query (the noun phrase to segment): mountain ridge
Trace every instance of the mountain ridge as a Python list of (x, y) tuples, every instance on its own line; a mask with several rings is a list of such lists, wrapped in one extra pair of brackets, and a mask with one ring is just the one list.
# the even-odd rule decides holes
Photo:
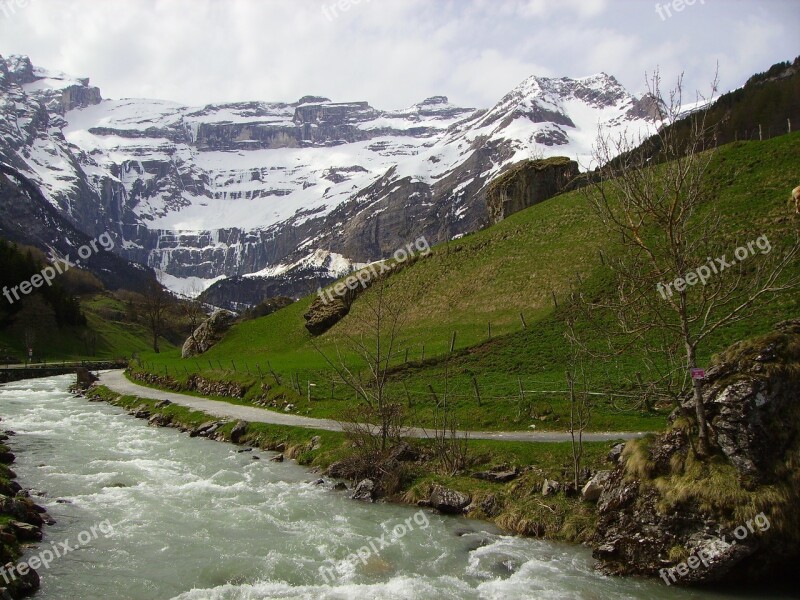
[[(587, 162), (599, 123), (610, 129), (654, 129), (644, 100), (633, 96), (606, 73), (575, 79), (530, 76), (489, 110), (454, 106), (445, 96), (433, 96), (402, 110), (380, 111), (364, 101), (334, 102), (323, 96), (304, 96), (296, 102), (241, 102), (189, 107), (168, 101), (140, 99), (108, 100), (87, 80), (35, 67), (25, 56), (0, 60), (0, 111), (8, 125), (0, 131), (0, 157), (41, 187), (43, 194), (73, 225), (91, 235), (110, 232), (122, 257), (154, 268), (172, 290), (187, 292), (191, 288), (228, 285), (249, 275), (306, 263), (321, 252), (343, 257), (295, 275), (281, 273), (281, 292), (301, 296), (312, 286), (325, 284), (358, 265), (383, 258), (408, 241), (424, 235), (432, 244), (477, 230), (486, 224), (485, 189), (493, 177), (513, 164), (531, 157), (565, 155)], [(243, 304), (255, 304), (262, 298), (244, 297)]]

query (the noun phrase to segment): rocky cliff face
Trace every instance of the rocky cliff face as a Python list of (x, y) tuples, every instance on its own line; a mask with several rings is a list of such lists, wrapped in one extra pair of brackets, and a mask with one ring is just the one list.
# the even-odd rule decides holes
[(775, 333), (735, 345), (723, 353), (708, 372), (703, 393), (716, 455), (706, 461), (696, 458), (692, 449), (688, 403), (675, 416), (672, 430), (651, 440), (632, 442), (624, 449), (620, 466), (612, 473), (598, 503), (600, 521), (594, 541), (594, 555), (607, 573), (661, 577), (667, 585), (687, 585), (717, 582), (752, 582), (791, 575), (800, 553), (800, 518), (797, 513), (800, 486), (800, 319), (780, 325)]
[(489, 184), (486, 196), (487, 213), (491, 222), (496, 223), (515, 213), (548, 199), (570, 188), (579, 175), (578, 163), (566, 157), (554, 157), (549, 159), (524, 161), (515, 165)]
[[(70, 257), (73, 262), (77, 259), (76, 253), (78, 249), (89, 244), (92, 238), (79, 230), (42, 196), (37, 186), (20, 173), (7, 165), (0, 163), (0, 236), (15, 243), (35, 246), (61, 257)], [(114, 290), (122, 288), (137, 291), (144, 291), (150, 283), (155, 281), (154, 271), (141, 265), (129, 262), (115, 254), (104, 250), (91, 253), (88, 259), (82, 261), (81, 268), (89, 271), (99, 278), (108, 289)]]
[[(612, 133), (623, 129), (652, 131), (652, 121), (635, 98), (607, 74), (581, 79), (529, 78), (488, 111), (455, 106), (442, 96), (434, 96), (403, 110), (381, 111), (362, 101), (337, 103), (320, 96), (306, 96), (295, 102), (244, 102), (193, 107), (155, 100), (104, 100), (89, 81), (39, 69), (22, 56), (0, 60), (0, 158), (40, 187), (43, 195), (74, 226), (92, 236), (109, 231), (123, 257), (157, 269), (169, 286), (178, 291), (259, 273), (262, 280), (275, 277), (268, 272), (314, 259), (319, 251), (342, 256), (325, 275), (333, 279), (362, 263), (381, 259), (423, 234), (431, 244), (478, 229), (487, 222), (486, 187), (493, 178), (512, 165), (535, 155), (587, 157), (599, 121)], [(285, 272), (276, 294), (306, 294), (309, 278), (297, 276), (299, 288), (287, 290)], [(251, 305), (262, 299), (245, 294), (236, 301)], [(236, 279), (220, 286), (235, 287)]]

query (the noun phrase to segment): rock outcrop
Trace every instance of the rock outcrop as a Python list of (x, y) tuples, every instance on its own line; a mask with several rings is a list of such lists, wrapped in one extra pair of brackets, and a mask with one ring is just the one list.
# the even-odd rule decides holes
[(555, 157), (546, 159), (524, 161), (513, 166), (490, 183), (486, 195), (486, 205), (489, 218), (492, 223), (496, 223), (515, 213), (553, 197), (558, 194), (570, 190), (579, 174), (578, 163), (565, 157)]
[(471, 501), (470, 496), (454, 490), (440, 486), (435, 486), (432, 490), (428, 501), (430, 506), (445, 514), (463, 514), (464, 510), (470, 505)]
[(715, 359), (715, 364), (708, 370), (703, 393), (714, 455), (702, 460), (693, 452), (694, 426), (689, 398), (673, 415), (671, 430), (652, 439), (638, 440), (627, 444), (618, 465), (604, 486), (598, 502), (599, 522), (592, 545), (601, 570), (609, 574), (659, 576), (672, 586), (724, 582), (755, 582), (787, 575), (800, 557), (800, 518), (797, 513), (800, 496), (800, 338), (800, 320), (782, 323), (773, 334), (735, 344)]
[(182, 349), (182, 357), (187, 358), (204, 353), (220, 340), (224, 334), (235, 321), (236, 315), (229, 311), (220, 309), (216, 311), (197, 328), (189, 338), (185, 342)]
[[(192, 106), (147, 99), (104, 100), (88, 80), (41, 69), (24, 57), (0, 58), (0, 151), (4, 162), (35, 184), (55, 213), (76, 229), (94, 236), (108, 231), (116, 241), (114, 252), (131, 261), (159, 269), (176, 278), (220, 279), (207, 291), (207, 302), (237, 311), (256, 304), (267, 295), (300, 296), (343, 275), (339, 267), (367, 263), (390, 256), (396, 249), (423, 234), (432, 245), (482, 228), (486, 220), (485, 194), (489, 176), (517, 161), (522, 151), (588, 157), (591, 148), (580, 132), (605, 122), (611, 129), (652, 127), (652, 119), (640, 110), (639, 101), (605, 73), (582, 79), (529, 77), (492, 107), (480, 110), (452, 105), (445, 96), (435, 96), (402, 110), (378, 110), (365, 101), (335, 102), (314, 95), (288, 102), (237, 102)], [(321, 251), (337, 254), (335, 261), (318, 269), (300, 268)], [(348, 161), (321, 162), (318, 148), (339, 146)], [(297, 148), (291, 168), (255, 153), (279, 154), (286, 148)], [(24, 241), (48, 250), (52, 241), (26, 237)], [(0, 225), (15, 226), (18, 220), (0, 210)], [(192, 211), (192, 229), (174, 226), (186, 222), (182, 211)], [(293, 210), (270, 210), (276, 199)], [(48, 223), (29, 214), (26, 222), (40, 226)]]
[(321, 298), (317, 297), (304, 315), (306, 321), (305, 328), (313, 335), (320, 335), (331, 328), (349, 313), (352, 301), (344, 297), (337, 297), (327, 302)]

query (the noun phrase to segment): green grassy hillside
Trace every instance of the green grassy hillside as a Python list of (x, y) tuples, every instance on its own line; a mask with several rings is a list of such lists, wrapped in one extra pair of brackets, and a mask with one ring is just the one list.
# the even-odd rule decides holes
[[(33, 343), (35, 360), (57, 361), (83, 359), (108, 359), (127, 357), (151, 349), (150, 335), (142, 325), (131, 322), (126, 316), (126, 305), (111, 294), (106, 292), (83, 297), (80, 301), (80, 309), (86, 320), (86, 326), (43, 327), (36, 329)], [(22, 336), (12, 328), (0, 330), (0, 349), (21, 361), (25, 355)], [(164, 339), (163, 343), (166, 349), (174, 351), (174, 346)]]
[[(613, 244), (606, 237), (580, 189), (555, 198), (514, 215), (495, 226), (433, 249), (432, 254), (390, 278), (385, 289), (388, 299), (405, 304), (407, 321), (398, 344), (397, 367), (390, 388), (396, 399), (408, 404), (418, 423), (431, 422), (430, 386), (441, 395), (445, 377), (463, 427), (486, 429), (566, 429), (567, 410), (564, 376), (568, 353), (561, 312), (572, 289), (594, 295), (608, 293), (610, 284), (601, 262), (600, 249), (610, 253)], [(314, 298), (306, 298), (272, 315), (236, 325), (216, 347), (197, 359), (182, 360), (177, 350), (154, 355), (143, 353), (144, 369), (183, 380), (196, 371), (211, 379), (237, 380), (253, 385), (245, 401), (265, 396), (280, 408), (287, 402), (295, 403), (303, 414), (338, 417), (354, 396), (340, 384), (331, 386), (332, 371), (313, 346), (302, 316)], [(763, 142), (739, 142), (720, 148), (714, 160), (714, 201), (703, 209), (719, 214), (730, 249), (766, 233), (774, 244), (791, 234), (800, 224), (788, 202), (789, 191), (798, 184), (796, 167), (800, 152), (800, 132)], [(643, 357), (632, 353), (615, 362), (588, 365), (592, 381), (612, 381), (617, 394), (600, 397), (590, 429), (661, 429), (669, 406), (648, 413), (623, 396), (626, 382), (642, 370)], [(800, 314), (800, 298), (795, 294), (758, 308), (753, 318), (718, 333), (701, 360), (739, 339), (767, 331), (774, 322)], [(356, 332), (367, 301), (376, 293), (372, 288), (356, 301), (349, 315), (316, 341), (329, 355), (345, 349), (344, 336)], [(598, 345), (603, 342), (605, 331), (586, 331)], [(452, 333), (456, 332), (456, 353), (448, 354)], [(315, 383), (310, 404), (305, 400), (309, 381)], [(481, 397), (480, 407), (475, 392), (475, 382)], [(280, 384), (268, 371), (268, 362)], [(520, 312), (528, 325), (523, 330)]]

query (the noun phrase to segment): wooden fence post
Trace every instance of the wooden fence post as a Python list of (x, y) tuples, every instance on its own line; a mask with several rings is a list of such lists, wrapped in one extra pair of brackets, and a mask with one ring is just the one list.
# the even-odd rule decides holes
[(450, 346), (450, 353), (452, 353), (454, 349), (456, 338), (456, 331), (453, 331)]
[(471, 375), (471, 378), (478, 407), (480, 407), (481, 406), (481, 402), (480, 393), (477, 381), (474, 375)]
[(267, 366), (276, 382), (277, 385), (281, 385), (281, 382), (278, 376), (272, 368), (270, 363), (268, 360), (267, 365)]
[(413, 401), (408, 391), (405, 381), (403, 381), (402, 384), (406, 395), (408, 408), (412, 408), (413, 406)]

